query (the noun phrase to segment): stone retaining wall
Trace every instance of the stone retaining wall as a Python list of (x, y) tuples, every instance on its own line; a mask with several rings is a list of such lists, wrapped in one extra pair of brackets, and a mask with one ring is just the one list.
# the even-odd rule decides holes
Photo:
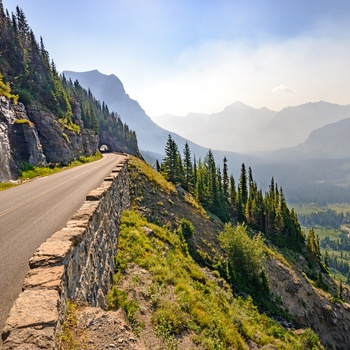
[(89, 193), (84, 204), (70, 220), (63, 229), (57, 232), (39, 247), (30, 261), (30, 270), (26, 276), (22, 292), (14, 304), (11, 310), (2, 333), (3, 342), (3, 349), (57, 349), (55, 338), (65, 318), (66, 312), (67, 299), (86, 302), (93, 306), (105, 307), (105, 297), (113, 277), (115, 269), (115, 259), (119, 234), (119, 227), (122, 211), (130, 205), (129, 181), (127, 169), (127, 157), (125, 161), (119, 164), (98, 188)]

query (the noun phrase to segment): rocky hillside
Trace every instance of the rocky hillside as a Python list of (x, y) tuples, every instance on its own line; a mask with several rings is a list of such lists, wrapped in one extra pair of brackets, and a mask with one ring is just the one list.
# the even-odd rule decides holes
[[(71, 161), (78, 158), (82, 155), (90, 155), (95, 154), (98, 150), (98, 137), (95, 132), (82, 128), (79, 133), (68, 127), (62, 127), (58, 119), (54, 114), (47, 111), (36, 104), (31, 105), (28, 110), (20, 103), (15, 105), (9, 100), (0, 95), (0, 128), (2, 135), (0, 142), (0, 151), (2, 155), (0, 162), (0, 181), (7, 181), (16, 179), (20, 170), (21, 164), (26, 163), (45, 166), (49, 163), (54, 163), (67, 164)], [(75, 114), (76, 122), (82, 126), (80, 115), (77, 110)]]
[[(118, 247), (117, 263), (118, 267), (114, 285), (108, 297), (109, 311), (80, 307), (73, 313), (78, 327), (70, 326), (76, 336), (70, 340), (88, 348), (116, 347), (123, 349), (218, 349), (281, 349), (348, 349), (350, 345), (348, 326), (350, 319), (349, 291), (345, 288), (342, 294), (343, 301), (338, 298), (338, 285), (327, 275), (322, 273), (323, 291), (314, 280), (305, 257), (284, 249), (282, 254), (273, 245), (265, 244), (264, 253), (264, 265), (270, 290), (263, 304), (227, 280), (225, 264), (226, 255), (218, 237), (224, 226), (216, 219), (205, 212), (187, 192), (170, 184), (159, 174), (137, 159), (131, 158), (129, 165), (131, 184), (132, 210), (124, 213)], [(187, 232), (188, 227), (182, 223), (191, 223), (193, 227), (192, 235)]]
[(11, 17), (0, 1), (0, 155), (0, 182), (14, 180), (25, 163), (33, 165), (66, 164), (82, 156), (88, 156), (97, 153), (101, 145), (106, 145), (108, 149), (112, 151), (127, 152), (134, 155), (139, 155), (136, 134), (114, 113), (110, 113), (105, 104), (95, 99), (91, 92), (83, 89), (78, 82), (67, 81), (63, 76), (59, 76), (54, 63), (46, 50), (42, 39), (38, 42), (29, 26), (22, 10), (18, 7)]

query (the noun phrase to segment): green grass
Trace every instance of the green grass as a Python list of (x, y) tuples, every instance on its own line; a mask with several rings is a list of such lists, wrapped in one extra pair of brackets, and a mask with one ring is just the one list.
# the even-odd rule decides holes
[(78, 326), (77, 305), (67, 299), (67, 311), (65, 321), (62, 325), (61, 330), (57, 335), (56, 339), (58, 343), (60, 350), (75, 350), (88, 349), (87, 341), (82, 332)]
[(33, 126), (34, 128), (34, 125), (30, 120), (26, 119), (22, 118), (24, 119), (16, 119), (15, 122), (14, 120), (15, 124), (25, 124), (32, 128)]
[[(318, 235), (320, 241), (326, 237), (327, 236), (334, 240), (338, 238), (340, 236), (341, 232), (340, 230), (326, 227), (319, 226), (315, 226), (314, 229), (315, 235)], [(310, 227), (308, 227), (302, 226), (302, 229), (306, 235), (306, 237), (310, 229)]]
[[(121, 281), (126, 278), (125, 273), (126, 269), (135, 264), (149, 272), (151, 276), (151, 283), (148, 289), (147, 296), (152, 312), (151, 319), (154, 332), (162, 341), (165, 349), (176, 349), (177, 339), (183, 334), (191, 334), (192, 341), (201, 349), (207, 350), (222, 349), (249, 349), (247, 343), (249, 339), (262, 346), (271, 344), (280, 349), (322, 349), (317, 336), (311, 330), (307, 330), (304, 335), (298, 336), (292, 332), (286, 330), (264, 314), (260, 314), (250, 298), (245, 299), (233, 296), (229, 288), (221, 288), (214, 277), (210, 278), (194, 261), (188, 253), (187, 245), (180, 235), (167, 229), (148, 222), (135, 211), (125, 211), (122, 216), (120, 236), (116, 261), (118, 269), (116, 283), (111, 292), (120, 290)], [(153, 231), (153, 235), (147, 235), (143, 227), (147, 226)], [(128, 298), (120, 292), (116, 292), (125, 300), (129, 300), (131, 293)], [(313, 346), (307, 347), (307, 343)]]
[(135, 167), (139, 170), (137, 175), (144, 175), (150, 181), (158, 185), (160, 189), (167, 193), (175, 193), (177, 192), (175, 186), (171, 183), (166, 180), (161, 174), (155, 171), (146, 163), (139, 159), (135, 157), (130, 157), (129, 164), (130, 165)]
[(310, 214), (314, 212), (325, 211), (329, 209), (333, 210), (338, 213), (345, 212), (350, 212), (350, 204), (344, 203), (332, 204), (326, 205), (322, 205), (313, 203), (295, 204), (292, 203), (288, 204), (289, 208), (294, 208), (296, 214), (306, 214), (304, 215)]
[(33, 166), (29, 164), (24, 164), (24, 170), (20, 174), (20, 180), (27, 180), (32, 179), (38, 177), (42, 177), (50, 175), (61, 171), (65, 169), (71, 168), (77, 166), (87, 163), (95, 161), (102, 158), (102, 155), (99, 151), (97, 154), (89, 157), (83, 156), (76, 160), (72, 161), (69, 165), (64, 167), (58, 166), (51, 167), (49, 166), (42, 167), (38, 166)]
[(17, 183), (0, 183), (0, 191), (8, 189), (18, 185)]

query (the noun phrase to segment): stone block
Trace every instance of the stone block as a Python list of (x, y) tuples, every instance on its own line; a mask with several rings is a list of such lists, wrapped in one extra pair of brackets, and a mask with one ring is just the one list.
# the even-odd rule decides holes
[(72, 241), (66, 241), (48, 240), (42, 244), (37, 250), (29, 261), (29, 265), (31, 269), (50, 265), (57, 265), (62, 263), (72, 249), (73, 245)]
[(53, 240), (70, 241), (72, 242), (74, 246), (78, 246), (83, 240), (83, 238), (86, 233), (86, 229), (81, 227), (68, 228), (66, 227), (61, 230), (56, 232), (49, 240)]
[(52, 332), (51, 331), (47, 334), (48, 329), (54, 330), (57, 324), (59, 315), (58, 314), (59, 293), (54, 290), (33, 290), (29, 289), (22, 292), (14, 304), (7, 319), (2, 335), (2, 339), (8, 343), (12, 342), (16, 343), (16, 339), (22, 340), (23, 335), (26, 334), (26, 329), (35, 329), (38, 337), (48, 337)]
[(62, 264), (61, 266), (57, 266), (44, 268), (38, 268), (32, 269), (28, 272), (24, 282), (23, 289), (52, 289), (56, 290), (61, 293), (62, 289), (62, 278), (65, 272), (65, 268)]

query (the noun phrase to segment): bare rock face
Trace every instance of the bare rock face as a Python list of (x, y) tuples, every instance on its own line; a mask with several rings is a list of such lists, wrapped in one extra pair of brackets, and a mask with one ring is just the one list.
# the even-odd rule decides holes
[(34, 165), (46, 164), (46, 159), (42, 149), (40, 141), (36, 130), (33, 124), (28, 118), (24, 106), (20, 103), (16, 105), (13, 104), (3, 96), (0, 96), (0, 177), (0, 181), (9, 181), (14, 179), (17, 177), (20, 164), (24, 162), (30, 163)]
[[(34, 123), (37, 129), (44, 153), (48, 162), (53, 163), (58, 163), (67, 164), (73, 160), (85, 155), (91, 155), (97, 152), (98, 148), (98, 136), (92, 131), (86, 130), (82, 127), (82, 123), (79, 114), (75, 116), (75, 121), (78, 121), (77, 125), (81, 126), (81, 132), (77, 133), (71, 130), (62, 128), (58, 121), (57, 117), (48, 111), (46, 111), (38, 105), (33, 104), (28, 110), (29, 119)], [(76, 113), (80, 113), (79, 110), (75, 109)]]
[(28, 109), (28, 114), (30, 119), (36, 126), (46, 158), (49, 163), (60, 163), (67, 164), (75, 158), (73, 148), (70, 143), (70, 139), (68, 138), (68, 134), (64, 132), (56, 117), (51, 113), (40, 108), (40, 106), (34, 105)]
[(303, 273), (278, 259), (268, 258), (266, 267), (270, 283), (271, 292), (281, 301), (281, 306), (289, 312), (299, 324), (305, 327), (310, 327), (317, 333), (326, 349), (334, 349), (345, 350), (350, 349), (350, 308), (348, 290), (345, 290), (345, 302), (340, 304), (331, 302), (331, 295), (316, 288), (310, 283)]
[(16, 166), (11, 154), (11, 148), (8, 133), (8, 127), (6, 123), (0, 121), (0, 181), (8, 182), (13, 179), (13, 175), (16, 171)]
[(80, 107), (77, 105), (73, 105), (73, 117), (74, 123), (80, 126), (80, 132), (76, 132), (62, 127), (57, 117), (37, 104), (28, 107), (28, 114), (23, 104), (20, 103), (15, 105), (4, 97), (0, 95), (0, 182), (6, 182), (17, 178), (22, 163), (29, 163), (35, 166), (51, 163), (67, 164), (81, 156), (89, 156), (94, 154), (98, 151), (99, 137), (93, 130), (85, 129), (81, 117)]

